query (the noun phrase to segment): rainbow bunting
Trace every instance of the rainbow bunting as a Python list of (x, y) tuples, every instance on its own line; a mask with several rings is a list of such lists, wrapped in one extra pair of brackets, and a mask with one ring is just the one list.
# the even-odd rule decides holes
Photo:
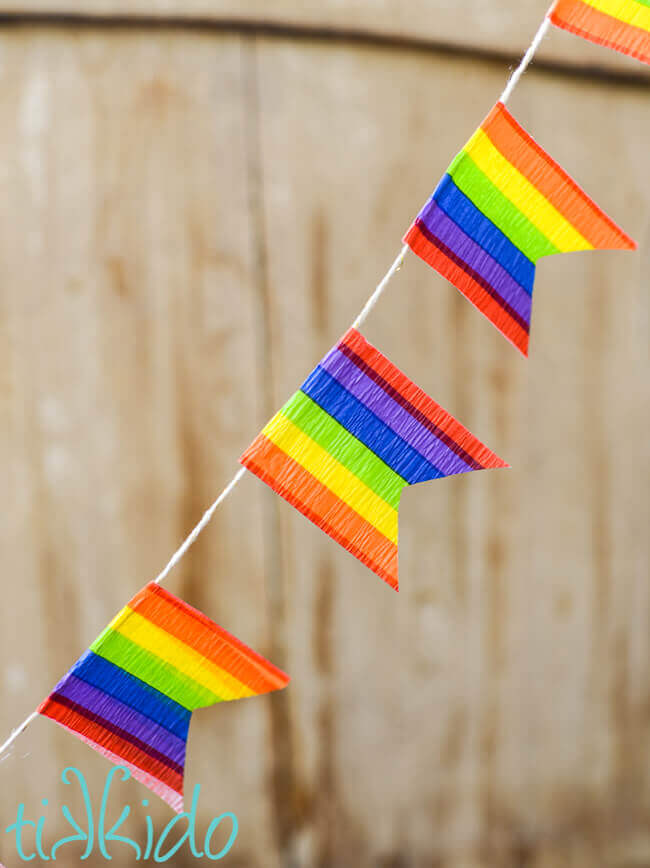
[(555, 26), (569, 31), (595, 43), (606, 46), (650, 64), (650, 0), (556, 0), (549, 14), (549, 18)]
[(393, 587), (398, 590), (398, 510), (402, 490), (408, 485), (475, 470), (508, 466), (396, 368), (355, 329), (350, 329), (314, 370), (286, 405), (273, 417), (240, 459), (241, 463), (270, 486), (319, 527)]
[(112, 762), (128, 768), (134, 777), (180, 812), (183, 808), (183, 784), (187, 737), (192, 711), (220, 702), (258, 695), (283, 688), (289, 680), (286, 675), (240, 642), (200, 612), (152, 582), (138, 593), (113, 620), (39, 707), (39, 712), (72, 732)]
[(406, 234), (404, 240), (414, 252), (452, 283), (526, 356), (528, 348), (535, 264), (541, 257), (564, 252), (599, 249), (635, 249), (636, 245), (531, 138), (501, 103), (497, 103), (486, 119), (452, 163), (439, 185)]

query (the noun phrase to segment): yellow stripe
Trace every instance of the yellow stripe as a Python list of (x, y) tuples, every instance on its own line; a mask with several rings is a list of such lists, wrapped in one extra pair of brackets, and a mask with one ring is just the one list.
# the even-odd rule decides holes
[(392, 542), (397, 544), (398, 532), (398, 512), (387, 503), (314, 441), (306, 435), (286, 417), (279, 413), (266, 425), (262, 433), (287, 455), (294, 460)]
[(479, 128), (464, 149), (487, 177), (536, 228), (545, 235), (552, 244), (562, 252), (595, 249), (553, 205), (538, 191), (536, 187), (501, 154), (481, 128)]
[(185, 644), (128, 607), (125, 607), (113, 620), (110, 625), (111, 629), (173, 666), (188, 677), (224, 700), (231, 700), (256, 695), (250, 688)]
[(650, 8), (644, 6), (632, 0), (582, 0), (585, 4), (626, 24), (631, 25), (650, 32)]

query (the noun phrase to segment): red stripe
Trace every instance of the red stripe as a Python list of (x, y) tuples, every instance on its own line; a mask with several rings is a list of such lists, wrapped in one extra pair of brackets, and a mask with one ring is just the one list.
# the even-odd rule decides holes
[(396, 590), (398, 586), (397, 546), (384, 536), (375, 528), (261, 433), (242, 456), (239, 461), (316, 525), (368, 567)]
[[(456, 431), (457, 439), (450, 437), (424, 413), (412, 404), (402, 393), (387, 382), (383, 375), (389, 372), (403, 376), (407, 384), (417, 389), (389, 360), (366, 342), (359, 333), (355, 332), (364, 342), (366, 347), (374, 352), (376, 359), (374, 367), (358, 355), (346, 341), (349, 331), (337, 346), (338, 350), (342, 353), (366, 375), (374, 382), (396, 403), (466, 463), (470, 467), (475, 470), (484, 469), (484, 465), (475, 459), (465, 450), (463, 441), (474, 436), (438, 405), (433, 402), (439, 412), (447, 417), (450, 422), (457, 426)], [(378, 372), (377, 367), (381, 368), (382, 373)], [(494, 455), (488, 450), (489, 455)]]
[(400, 393), (394, 388), (372, 367), (359, 356), (342, 340), (337, 347), (339, 351), (370, 379), (384, 391), (392, 400), (406, 411), (414, 420), (418, 422), (443, 443), (472, 469), (477, 470), (483, 469), (482, 465), (474, 459), (457, 443), (449, 437), (423, 413), (418, 410)]
[(378, 378), (386, 384), (388, 394), (395, 399), (395, 391), (405, 402), (400, 404), (424, 425), (423, 417), (430, 423), (432, 432), (464, 460), (471, 459), (477, 463), (478, 469), (504, 467), (509, 466), (504, 462), (450, 414), (414, 383), (374, 347), (355, 329), (350, 329), (342, 338), (340, 344), (344, 344), (352, 350), (355, 355), (374, 371)]
[[(495, 326), (498, 330), (516, 346), (524, 356), (528, 355), (529, 334), (485, 290), (468, 272), (459, 266), (426, 238), (415, 222), (403, 239), (415, 253), (448, 280), (472, 302)], [(489, 466), (505, 466), (502, 464), (494, 464)]]
[(112, 733), (105, 728), (73, 710), (65, 707), (50, 697), (39, 707), (39, 713), (53, 720), (71, 731), (75, 732), (92, 741), (100, 747), (108, 750), (150, 775), (156, 778), (181, 795), (183, 791), (183, 776), (174, 771), (164, 764), (154, 759), (129, 742)]
[(133, 735), (110, 721), (71, 699), (57, 692), (50, 694), (49, 700), (67, 708), (91, 722), (96, 724), (112, 734), (131, 744), (142, 752), (181, 775), (183, 774), (183, 767), (141, 739)]
[(448, 259), (463, 271), (503, 308), (513, 320), (525, 330), (529, 331), (529, 324), (501, 295), (488, 281), (446, 245), (418, 218), (416, 224), (421, 234)]

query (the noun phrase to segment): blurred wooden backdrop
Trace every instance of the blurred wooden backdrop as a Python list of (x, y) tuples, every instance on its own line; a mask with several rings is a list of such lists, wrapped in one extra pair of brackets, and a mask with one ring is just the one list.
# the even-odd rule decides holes
[[(545, 0), (277, 2), (194, 0), (47, 0), (9, 4), (0, 2), (0, 410), (4, 507), (0, 519), (3, 604), (0, 619), (0, 739), (22, 720), (130, 596), (156, 573), (235, 470), (236, 457), (351, 321), (399, 249), (401, 234), (456, 152), (491, 106), (545, 11)], [(555, 30), (513, 99), (513, 112), (640, 245), (639, 252), (563, 256), (541, 262), (535, 290), (531, 359), (526, 363), (453, 288), (412, 256), (367, 324), (366, 334), (417, 382), (513, 465), (513, 470), (445, 480), (408, 491), (400, 511), (401, 593), (395, 594), (251, 476), (247, 477), (167, 583), (170, 588), (292, 673), (292, 686), (280, 696), (226, 705), (194, 716), (186, 788), (202, 784), (201, 823), (228, 809), (238, 813), (241, 834), (225, 865), (258, 868), (483, 868), (639, 868), (650, 865), (650, 587), (648, 583), (648, 275), (650, 271), (649, 69)], [(107, 763), (46, 721), (37, 721), (0, 766), (0, 827), (10, 824), (21, 799), (30, 813), (47, 813), (46, 840), (67, 834), (58, 806), (79, 801), (58, 779), (66, 764), (83, 768), (98, 801)], [(129, 782), (115, 798), (135, 805), (127, 834), (142, 829), (144, 788)], [(0, 861), (20, 864), (8, 835), (0, 834)], [(165, 806), (150, 806), (158, 825), (170, 819)], [(114, 865), (132, 865), (132, 856), (116, 849)], [(185, 851), (173, 865), (195, 864)], [(60, 851), (59, 865), (80, 862)]]

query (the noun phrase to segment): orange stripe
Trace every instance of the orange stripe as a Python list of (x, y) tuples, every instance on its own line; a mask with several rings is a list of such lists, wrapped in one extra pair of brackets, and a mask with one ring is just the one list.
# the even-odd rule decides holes
[(88, 740), (124, 759), (129, 763), (143, 770), (164, 783), (175, 791), (182, 794), (183, 788), (183, 777), (176, 772), (129, 743), (78, 713), (61, 705), (49, 697), (39, 708), (39, 713), (53, 720), (68, 729), (79, 734)]
[(289, 680), (287, 676), (263, 658), (253, 652), (225, 631), (209, 620), (207, 624), (198, 622), (186, 609), (184, 604), (157, 586), (147, 587), (137, 600), (134, 611), (202, 655), (258, 694), (284, 688)]
[(397, 590), (398, 584), (397, 547), (280, 449), (261, 433), (241, 457), (239, 461), (326, 533)]
[(529, 335), (488, 293), (465, 272), (429, 243), (419, 231), (414, 223), (404, 239), (415, 253), (448, 280), (472, 302), (494, 325), (507, 338), (527, 357), (528, 351)]
[(402, 396), (470, 456), (485, 468), (507, 467), (506, 463), (490, 450), (467, 429), (414, 383), (374, 347), (355, 329), (350, 329), (339, 342), (345, 344)]
[(628, 24), (575, 0), (558, 0), (549, 16), (553, 24), (591, 41), (614, 49), (636, 58), (646, 63), (650, 63), (650, 36), (646, 31)]
[(481, 127), (498, 150), (573, 226), (596, 249), (636, 249), (636, 243), (624, 233), (575, 182), (533, 139), (517, 122), (501, 103), (497, 103)]

